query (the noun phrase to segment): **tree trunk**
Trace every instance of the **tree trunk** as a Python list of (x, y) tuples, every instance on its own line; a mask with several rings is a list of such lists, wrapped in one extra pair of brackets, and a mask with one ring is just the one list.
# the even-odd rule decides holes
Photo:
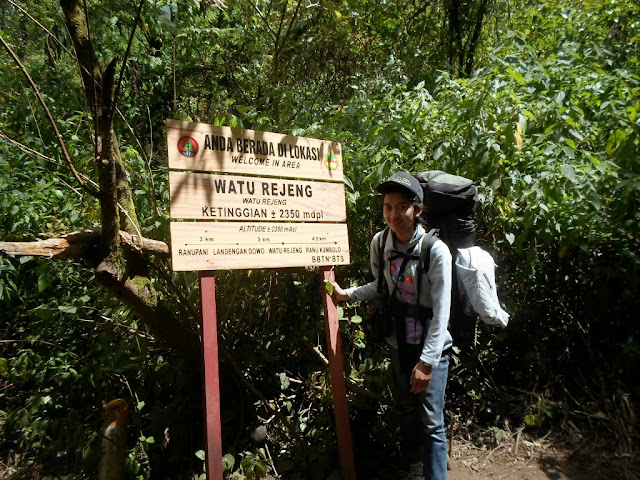
[(460, 0), (450, 0), (448, 7), (449, 39), (449, 63), (456, 68), (459, 73), (462, 69), (463, 61), (461, 23), (460, 12)]
[(102, 226), (100, 239), (90, 259), (96, 270), (96, 280), (135, 311), (155, 335), (182, 356), (191, 361), (199, 362), (199, 343), (195, 330), (184, 326), (167, 308), (159, 304), (158, 297), (148, 274), (148, 260), (138, 252), (132, 252), (121, 248), (120, 231), (142, 238), (129, 183), (126, 176), (126, 168), (122, 160), (116, 135), (113, 131), (114, 94), (117, 58), (113, 58), (104, 68), (98, 64), (91, 40), (89, 21), (86, 16), (82, 0), (60, 0), (66, 26), (75, 50), (87, 105), (94, 119), (95, 163), (100, 191), (99, 196)]
[(481, 0), (481, 1), (476, 18), (475, 26), (466, 56), (465, 67), (465, 76), (470, 77), (473, 72), (474, 57), (486, 12), (488, 0)]
[(128, 408), (126, 402), (122, 399), (116, 399), (109, 402), (103, 406), (104, 426), (102, 431), (101, 454), (98, 476), (98, 480), (124, 480), (125, 475), (124, 463), (127, 450), (127, 442)]

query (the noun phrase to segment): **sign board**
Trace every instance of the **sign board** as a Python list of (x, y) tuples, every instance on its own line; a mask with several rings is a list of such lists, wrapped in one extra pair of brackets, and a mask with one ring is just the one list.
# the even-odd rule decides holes
[(207, 124), (167, 120), (168, 155), (169, 169), (214, 172), (234, 173), (246, 175), (261, 175), (342, 182), (343, 177), (341, 145), (339, 143), (275, 133), (212, 126)]
[(172, 222), (171, 227), (173, 271), (233, 269), (272, 268), (345, 264), (350, 262), (346, 224), (267, 223), (249, 222)]
[(170, 190), (170, 211), (172, 219), (171, 228), (173, 271), (299, 267), (346, 264), (350, 263), (341, 149), (340, 143), (268, 132), (235, 129), (204, 124), (167, 120), (167, 129)]
[(171, 199), (171, 216), (177, 218), (205, 220), (241, 220), (311, 222), (346, 222), (345, 189), (342, 183), (315, 182), (210, 174), (178, 172), (169, 172)]

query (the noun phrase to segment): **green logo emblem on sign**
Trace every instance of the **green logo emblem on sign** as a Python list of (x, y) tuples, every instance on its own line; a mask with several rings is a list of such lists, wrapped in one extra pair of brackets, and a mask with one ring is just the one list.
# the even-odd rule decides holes
[(179, 139), (177, 146), (179, 151), (183, 156), (190, 157), (194, 157), (198, 153), (199, 147), (197, 141), (193, 138), (188, 136), (184, 136)]
[(324, 160), (324, 164), (326, 165), (329, 170), (334, 170), (338, 168), (338, 161), (335, 154), (331, 153), (329, 153), (325, 156)]

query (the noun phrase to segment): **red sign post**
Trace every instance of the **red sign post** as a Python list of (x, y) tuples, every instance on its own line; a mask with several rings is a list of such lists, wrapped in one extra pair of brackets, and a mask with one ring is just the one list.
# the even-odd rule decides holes
[[(353, 454), (353, 448), (345, 386), (343, 362), (339, 330), (339, 320), (336, 306), (332, 298), (325, 290), (323, 294), (323, 304), (325, 315), (325, 330), (331, 381), (331, 386), (334, 403), (334, 411), (342, 475), (344, 480), (356, 480), (356, 475)], [(322, 283), (335, 280), (334, 271), (324, 266), (321, 270)]]
[(221, 427), (218, 352), (217, 326), (215, 292), (215, 279), (212, 271), (200, 271), (200, 282), (202, 318), (203, 373), (204, 395), (206, 458), (206, 468), (207, 478), (211, 480), (223, 480), (223, 472), (221, 436)]

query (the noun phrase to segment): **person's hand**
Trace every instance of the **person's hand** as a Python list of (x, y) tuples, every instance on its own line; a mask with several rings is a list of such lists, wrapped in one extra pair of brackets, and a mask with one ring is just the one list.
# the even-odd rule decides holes
[(350, 297), (346, 293), (344, 289), (342, 289), (338, 283), (334, 281), (325, 281), (325, 289), (328, 282), (332, 285), (332, 291), (331, 295), (335, 302), (349, 301)]
[(411, 393), (419, 393), (427, 389), (431, 380), (432, 376), (432, 369), (431, 365), (426, 364), (422, 362), (418, 362), (412, 371), (410, 381)]

